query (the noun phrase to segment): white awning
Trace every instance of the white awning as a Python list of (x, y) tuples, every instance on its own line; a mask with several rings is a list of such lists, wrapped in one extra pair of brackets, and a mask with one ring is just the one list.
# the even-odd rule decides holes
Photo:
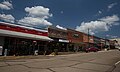
[(68, 43), (70, 41), (68, 40), (59, 39), (59, 42), (64, 42)]
[(38, 35), (25, 33), (13, 31), (6, 30), (0, 29), (0, 36), (4, 36), (15, 37), (22, 38), (29, 39), (42, 40), (47, 41), (51, 41), (54, 40), (46, 36), (42, 36)]

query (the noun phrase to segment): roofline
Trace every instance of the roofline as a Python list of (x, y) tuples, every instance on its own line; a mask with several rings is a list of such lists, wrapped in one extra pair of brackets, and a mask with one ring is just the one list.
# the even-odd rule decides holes
[(43, 30), (34, 28), (21, 25), (13, 24), (13, 23), (1, 22), (0, 20), (0, 23), (2, 23), (6, 25), (14, 26), (23, 28), (28, 29), (39, 31), (44, 32), (49, 32), (47, 30)]
[(20, 32), (12, 31), (0, 29), (0, 36), (16, 37), (21, 38), (30, 39), (41, 40), (48, 41), (52, 41), (52, 39), (46, 36), (37, 35), (33, 34), (24, 33)]

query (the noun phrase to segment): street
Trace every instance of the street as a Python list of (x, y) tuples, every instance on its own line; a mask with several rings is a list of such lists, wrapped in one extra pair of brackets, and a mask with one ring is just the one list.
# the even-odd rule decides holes
[[(0, 72), (120, 72), (120, 68), (118, 67), (120, 67), (119, 63), (116, 62), (120, 61), (120, 51), (116, 50), (111, 50), (109, 51), (102, 51), (96, 52), (84, 53), (80, 53), (65, 55), (59, 55), (46, 59), (47, 58), (43, 59), (45, 58), (39, 59), (41, 58), (37, 59), (27, 59), (11, 60), (6, 60), (0, 61)], [(116, 65), (114, 64), (117, 63)]]

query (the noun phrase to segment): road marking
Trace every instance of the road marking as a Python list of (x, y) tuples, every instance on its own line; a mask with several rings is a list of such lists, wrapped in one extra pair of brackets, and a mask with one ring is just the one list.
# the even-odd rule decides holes
[(120, 62), (120, 61), (119, 61), (115, 63), (115, 66), (119, 64)]

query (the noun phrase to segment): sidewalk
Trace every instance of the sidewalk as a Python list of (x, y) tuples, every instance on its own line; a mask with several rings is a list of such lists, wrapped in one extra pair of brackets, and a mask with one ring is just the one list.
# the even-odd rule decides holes
[(0, 61), (5, 60), (10, 60), (23, 59), (47, 59), (52, 58), (50, 56), (40, 55), (36, 56), (32, 55), (27, 55), (29, 56), (0, 56)]
[[(84, 53), (86, 52), (58, 52), (58, 55), (51, 56), (49, 55), (36, 55), (38, 56), (33, 55), (19, 56), (0, 56), (0, 61), (5, 60), (10, 60), (23, 59), (48, 59), (55, 56), (64, 55), (71, 55), (69, 54), (73, 55), (72, 54)], [(103, 50), (101, 51), (98, 52), (107, 52)], [(109, 51), (111, 51), (110, 49)]]
[(83, 53), (81, 52), (58, 52), (58, 55), (51, 55), (53, 56), (49, 55), (36, 55), (38, 56), (32, 55), (20, 56), (0, 56), (0, 61), (5, 60), (10, 60), (23, 59), (48, 59), (55, 56), (64, 55), (74, 54), (79, 53)]

